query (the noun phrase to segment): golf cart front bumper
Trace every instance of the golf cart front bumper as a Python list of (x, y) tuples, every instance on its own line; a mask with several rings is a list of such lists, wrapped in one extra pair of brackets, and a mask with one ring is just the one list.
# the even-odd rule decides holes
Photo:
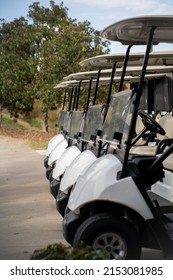
[(46, 169), (46, 177), (49, 181), (50, 180), (50, 176), (53, 170), (53, 167), (52, 166), (48, 166)]
[(69, 194), (65, 194), (65, 193), (59, 190), (59, 191), (56, 198), (56, 208), (58, 212), (62, 215), (63, 218), (65, 213), (66, 208), (69, 198)]
[(43, 163), (45, 168), (49, 167), (48, 166), (48, 162), (49, 158), (47, 155), (45, 159), (44, 157)]
[(54, 196), (52, 197), (56, 198), (59, 190), (60, 185), (60, 181), (55, 179), (53, 179), (50, 183), (50, 193)]
[(66, 211), (63, 221), (63, 235), (65, 239), (68, 243), (72, 245), (73, 243), (74, 237), (76, 233), (77, 230), (82, 223), (83, 222), (83, 218), (80, 216), (76, 214), (72, 211), (69, 211), (67, 208)]

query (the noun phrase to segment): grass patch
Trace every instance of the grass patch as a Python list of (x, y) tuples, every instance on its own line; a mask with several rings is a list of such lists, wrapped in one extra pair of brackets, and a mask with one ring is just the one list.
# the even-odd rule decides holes
[(29, 117), (25, 117), (24, 120), (26, 122), (32, 127), (40, 129), (42, 128), (42, 125), (40, 120), (36, 118)]
[[(30, 123), (26, 122), (26, 120), (19, 118), (18, 122), (12, 120), (8, 114), (4, 113), (3, 115), (2, 122), (0, 128), (0, 133), (5, 136), (9, 136), (15, 138), (21, 139), (26, 141), (27, 145), (31, 148), (35, 150), (43, 150), (47, 149), (47, 146), (49, 141), (54, 135), (58, 133), (56, 129), (50, 129), (48, 133), (43, 132), (42, 129), (36, 128), (36, 126), (39, 127), (40, 123), (39, 119), (35, 118), (28, 118), (30, 119)], [(33, 126), (35, 127), (31, 127), (31, 123)]]
[(14, 129), (18, 129), (19, 130), (25, 131), (27, 130), (25, 126), (15, 121), (8, 116), (7, 115), (3, 115), (2, 120), (2, 124), (10, 127)]
[(31, 148), (35, 150), (43, 150), (47, 149), (48, 139), (46, 140), (40, 140), (38, 141), (29, 139), (28, 141), (27, 139), (27, 145)]

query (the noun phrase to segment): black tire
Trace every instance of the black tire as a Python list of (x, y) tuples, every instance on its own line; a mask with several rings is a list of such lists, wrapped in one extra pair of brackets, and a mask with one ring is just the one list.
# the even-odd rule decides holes
[(100, 213), (90, 217), (81, 224), (76, 233), (74, 239), (73, 246), (77, 248), (80, 244), (82, 242), (87, 245), (97, 249), (106, 249), (110, 254), (111, 259), (127, 259), (132, 260), (139, 259), (141, 254), (141, 244), (139, 236), (137, 232), (130, 223), (126, 219), (118, 217), (112, 214), (108, 213)]

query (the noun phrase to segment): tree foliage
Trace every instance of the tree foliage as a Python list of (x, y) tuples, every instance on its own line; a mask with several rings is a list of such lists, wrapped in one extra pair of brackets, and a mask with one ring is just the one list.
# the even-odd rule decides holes
[(63, 1), (57, 6), (53, 0), (49, 2), (50, 8), (42, 7), (39, 2), (35, 2), (29, 7), (28, 16), (28, 20), (22, 17), (7, 24), (4, 20), (1, 20), (0, 35), (0, 63), (2, 71), (0, 75), (0, 81), (1, 99), (4, 107), (8, 108), (12, 116), (17, 117), (19, 113), (27, 113), (32, 110), (34, 100), (39, 99), (42, 103), (42, 113), (47, 114), (48, 110), (54, 109), (61, 101), (61, 91), (54, 90), (54, 86), (61, 81), (63, 77), (73, 72), (80, 71), (79, 62), (88, 57), (109, 52), (109, 43), (101, 38), (98, 31), (94, 30), (88, 21), (79, 22), (75, 19), (68, 18), (68, 8), (64, 7)]
[(32, 30), (25, 19), (23, 17), (16, 19), (10, 23), (6, 23), (3, 21), (1, 21), (0, 37), (0, 64), (1, 68), (0, 79), (1, 101), (4, 107), (8, 108), (9, 112), (10, 112), (12, 117), (16, 118), (18, 115), (18, 113), (27, 113), (32, 110), (33, 106), (33, 101), (32, 82), (35, 75), (36, 69), (36, 65), (34, 55), (34, 49), (32, 43)]

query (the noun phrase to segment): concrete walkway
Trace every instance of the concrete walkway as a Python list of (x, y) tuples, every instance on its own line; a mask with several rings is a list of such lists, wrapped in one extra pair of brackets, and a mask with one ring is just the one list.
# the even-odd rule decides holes
[(44, 247), (55, 242), (61, 242), (65, 243), (62, 234), (62, 219), (56, 210), (55, 205), (55, 200), (49, 192), (49, 185), (45, 175), (45, 169), (43, 165), (44, 156), (31, 149), (21, 140), (0, 136), (0, 260), (22, 260), (29, 259), (32, 252), (36, 249)]
[[(45, 176), (45, 169), (43, 165), (43, 160), (45, 156), (31, 149), (21, 140), (5, 137), (0, 135), (0, 260), (24, 260), (29, 259), (30, 256), (35, 249), (42, 248), (52, 243), (59, 242), (66, 244), (62, 234), (62, 218), (56, 210), (55, 200), (49, 192), (49, 183)], [(144, 249), (142, 253), (141, 259), (163, 259), (161, 252), (153, 250), (148, 250)]]

